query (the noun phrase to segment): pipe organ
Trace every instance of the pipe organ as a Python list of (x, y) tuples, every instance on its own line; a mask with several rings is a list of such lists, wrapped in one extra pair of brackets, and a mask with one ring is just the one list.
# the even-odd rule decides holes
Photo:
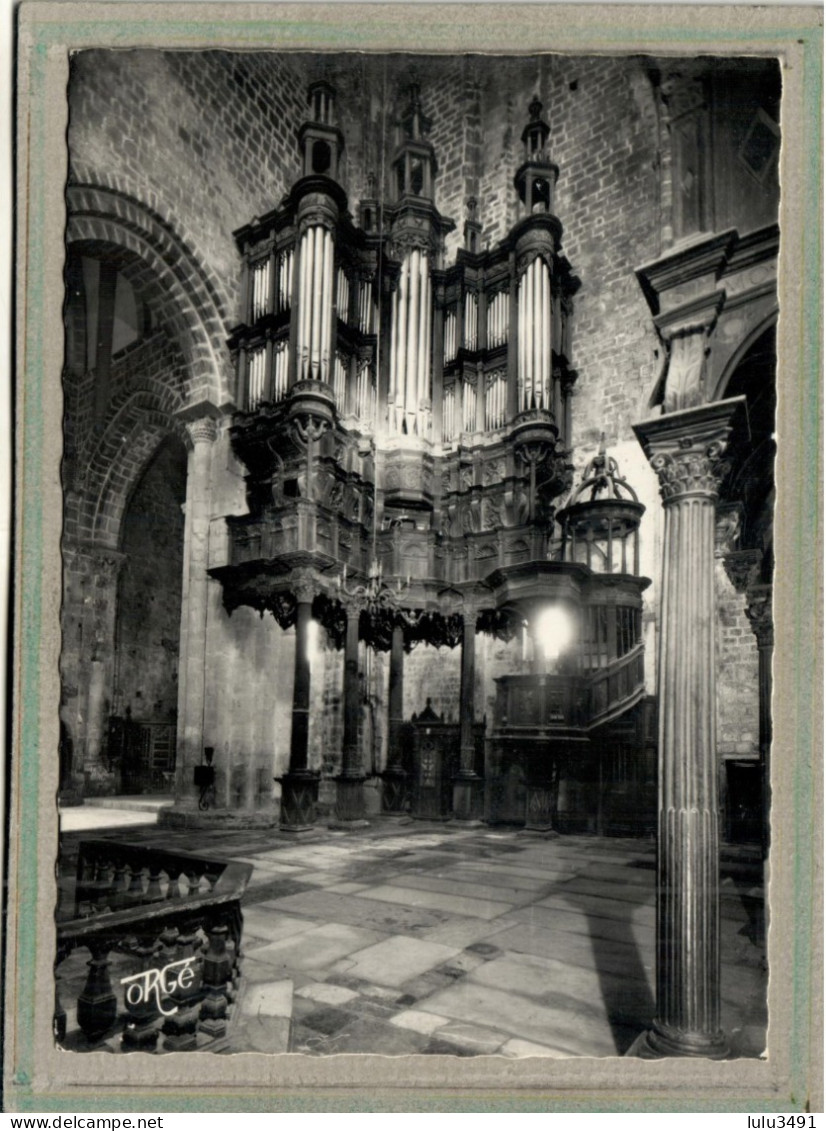
[[(336, 102), (332, 86), (314, 83), (309, 106), (315, 117), (302, 128), (304, 177), (295, 185), (284, 206), (235, 233), (245, 261), (241, 321), (230, 342), (237, 362), (239, 407), (245, 412), (288, 402), (293, 387), (311, 380), (326, 388), (337, 416), (357, 421), (359, 430), (377, 442), (423, 442), (438, 447), (463, 442), (492, 442), (523, 413), (544, 412), (562, 439), (570, 435), (569, 402), (561, 388), (576, 378), (569, 365), (571, 300), (579, 284), (559, 250), (562, 227), (549, 210), (556, 170), (547, 160), (546, 128), (534, 104), (524, 140), (527, 159), (515, 178), (525, 212), (508, 237), (492, 249), (482, 249), (476, 199), (469, 200), (464, 247), (451, 267), (443, 263), (444, 236), (456, 226), (437, 212), (432, 199), (437, 157), (426, 136), (428, 123), (414, 88), (409, 108), (398, 124), (399, 141), (388, 180), (391, 199), (380, 209), (377, 201), (362, 201), (359, 227), (348, 218), (346, 197), (334, 178), (344, 141), (333, 123)], [(376, 216), (384, 218), (385, 230), (377, 231)]]
[[(452, 263), (445, 262), (445, 239), (457, 227), (435, 205), (438, 165), (418, 87), (412, 83), (407, 104), (395, 123), (395, 148), (389, 152), (383, 186), (374, 178), (352, 217), (338, 174), (345, 140), (335, 123), (335, 90), (325, 82), (311, 84), (308, 119), (298, 132), (302, 174), (278, 206), (234, 233), (243, 261), (240, 320), (229, 342), (236, 366), (238, 409), (232, 433), (235, 452), (246, 466), (250, 514), (230, 520), (234, 561), (252, 563), (260, 553), (270, 560), (285, 552), (322, 556), (359, 575), (377, 554), (385, 575), (465, 581), (507, 563), (548, 554), (555, 538), (554, 501), (570, 481), (570, 392), (577, 376), (570, 364), (570, 327), (578, 281), (561, 251), (562, 227), (552, 210), (557, 168), (549, 161), (548, 128), (535, 101), (523, 137), (525, 160), (514, 176), (518, 219), (503, 240), (490, 247), (484, 241), (484, 203), (468, 197), (463, 244)], [(279, 507), (323, 508), (315, 517), (279, 517)]]
[[(353, 221), (338, 174), (344, 140), (335, 123), (335, 91), (324, 81), (309, 88), (310, 120), (298, 131), (303, 174), (277, 208), (234, 233), (243, 259), (241, 320), (229, 340), (238, 374), (238, 408), (230, 434), (234, 452), (246, 468), (248, 514), (229, 516), (228, 564), (213, 568), (229, 612), (241, 604), (272, 613), (283, 627), (297, 626), (296, 681), (289, 773), (281, 778), (284, 827), (304, 827), (313, 808), (318, 776), (307, 765), (307, 634), (312, 616), (344, 652), (345, 732), (336, 810), (353, 818), (361, 812), (355, 666), (359, 642), (391, 653), (389, 734), (401, 724), (400, 674), (405, 646), (419, 640), (462, 647), (462, 708), (453, 804), (465, 816), (478, 812), (480, 776), (474, 766), (472, 695), (476, 631), (513, 636), (550, 605), (567, 608), (581, 630), (565, 670), (502, 675), (493, 752), (524, 772), (529, 825), (550, 821), (557, 778), (571, 756), (582, 760), (592, 730), (637, 707), (642, 695), (641, 591), (636, 535), (642, 505), (620, 496), (623, 484), (606, 455), (584, 487), (599, 494), (610, 479), (610, 498), (580, 499), (559, 508), (572, 485), (570, 393), (576, 379), (570, 356), (573, 298), (580, 284), (561, 252), (562, 226), (552, 211), (557, 169), (550, 161), (549, 128), (535, 100), (522, 136), (525, 160), (514, 176), (519, 217), (503, 240), (486, 247), (483, 204), (468, 198), (463, 245), (452, 263), (445, 263), (445, 238), (457, 226), (436, 208), (437, 159), (416, 83), (399, 118), (382, 188), (372, 184)], [(395, 762), (385, 773), (390, 808), (400, 805)], [(511, 818), (493, 797), (491, 813)], [(527, 708), (544, 703), (536, 719)]]

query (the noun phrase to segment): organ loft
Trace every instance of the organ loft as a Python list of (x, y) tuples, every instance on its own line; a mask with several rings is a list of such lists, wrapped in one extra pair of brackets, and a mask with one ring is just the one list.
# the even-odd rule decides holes
[[(512, 178), (516, 220), (502, 240), (482, 245), (481, 201), (468, 197), (464, 218), (443, 216), (433, 202), (439, 161), (422, 92), (414, 77), (395, 125), (395, 141), (353, 216), (339, 179), (345, 139), (336, 122), (336, 92), (326, 80), (309, 85), (307, 119), (298, 131), (301, 175), (275, 209), (234, 232), (243, 264), (241, 319), (229, 341), (238, 386), (230, 442), (246, 481), (246, 512), (227, 517), (225, 562), (208, 570), (228, 614), (252, 608), (295, 636), (287, 764), (279, 771), (281, 828), (300, 831), (316, 822), (321, 774), (311, 758), (313, 640), (321, 633), (328, 657), (340, 666), (341, 718), (333, 807), (335, 819), (346, 823), (365, 819), (367, 776), (379, 777), (381, 811), (460, 820), (508, 821), (545, 835), (563, 830), (651, 831), (654, 807), (653, 699), (644, 692), (639, 526), (644, 508), (605, 446), (575, 481), (571, 444), (572, 391), (577, 379), (570, 338), (580, 280), (563, 252), (563, 225), (554, 212), (557, 177), (542, 105), (534, 97), (521, 135), (522, 159)], [(454, 709), (439, 713), (426, 701), (413, 713), (404, 711), (405, 667), (416, 648), (459, 653)], [(367, 668), (383, 685), (384, 766), (370, 765), (363, 704)], [(178, 808), (193, 804), (193, 773), (202, 756), (183, 719), (177, 771)], [(498, 665), (491, 710), (477, 710), (477, 657), (481, 649), (496, 650)], [(449, 262), (444, 243), (461, 222), (462, 246)]]

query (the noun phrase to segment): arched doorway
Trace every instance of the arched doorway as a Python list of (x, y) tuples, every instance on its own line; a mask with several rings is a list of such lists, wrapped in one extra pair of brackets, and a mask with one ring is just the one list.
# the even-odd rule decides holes
[(177, 715), (178, 665), (182, 586), (184, 525), (182, 506), (185, 500), (187, 457), (183, 443), (173, 435), (162, 442), (137, 483), (123, 517), (120, 546), (123, 557), (118, 586), (115, 637), (113, 708), (108, 727), (110, 764), (116, 775), (116, 789), (123, 794), (170, 792), (175, 763), (175, 736)]

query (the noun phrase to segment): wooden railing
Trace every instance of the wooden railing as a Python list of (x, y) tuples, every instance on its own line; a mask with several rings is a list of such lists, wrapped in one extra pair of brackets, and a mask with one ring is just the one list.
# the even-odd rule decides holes
[[(55, 1037), (65, 1047), (79, 1049), (107, 1047), (115, 1051), (177, 1051), (220, 1046), (226, 1039), (228, 1022), (240, 983), (242, 958), (242, 917), (240, 901), (252, 871), (251, 865), (109, 841), (81, 841), (73, 903), (66, 917), (57, 916)], [(85, 948), (89, 956), (85, 981), (80, 954)]]
[(590, 677), (589, 698), (589, 728), (602, 725), (612, 720), (638, 702), (645, 695), (644, 664), (644, 646), (642, 641), (624, 656), (611, 662), (608, 666)]
[(644, 672), (644, 645), (640, 643), (624, 656), (613, 660), (606, 667), (591, 675), (557, 675), (525, 674), (500, 677), (497, 681), (497, 729), (503, 734), (516, 735), (538, 730), (550, 737), (579, 732), (583, 738), (587, 731), (611, 721), (637, 703), (645, 695)]

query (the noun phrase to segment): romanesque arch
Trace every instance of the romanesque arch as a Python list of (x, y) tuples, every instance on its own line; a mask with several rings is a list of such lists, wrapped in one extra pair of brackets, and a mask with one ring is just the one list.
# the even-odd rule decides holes
[(95, 185), (72, 184), (67, 189), (67, 243), (93, 248), (102, 245), (113, 246), (137, 258), (142, 265), (140, 276), (142, 284), (155, 302), (163, 295), (164, 320), (178, 339), (187, 364), (187, 383), (184, 397), (187, 407), (207, 402), (219, 407), (231, 403), (233, 398), (232, 377), (225, 343), (231, 320), (231, 304), (220, 281), (204, 268), (189, 248), (163, 220), (147, 206), (116, 190)]

